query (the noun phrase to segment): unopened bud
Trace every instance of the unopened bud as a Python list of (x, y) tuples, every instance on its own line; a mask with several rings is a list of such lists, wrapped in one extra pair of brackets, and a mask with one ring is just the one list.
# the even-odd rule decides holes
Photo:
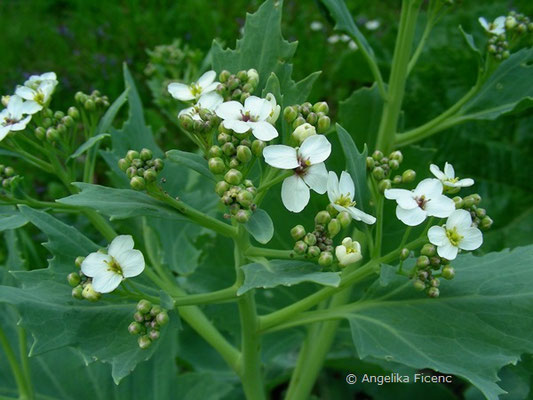
[(157, 314), (156, 319), (157, 324), (161, 326), (162, 326), (166, 325), (169, 321), (169, 317), (167, 312), (165, 311), (161, 311), (161, 312)]
[(315, 113), (317, 113), (321, 112), (325, 114), (328, 114), (329, 112), (329, 107), (327, 103), (327, 102), (322, 101), (324, 102), (318, 102), (314, 104), (312, 108)]
[(160, 336), (160, 332), (156, 329), (151, 329), (148, 334), (149, 337), (152, 341), (157, 340)]
[(295, 253), (302, 255), (303, 254), (307, 251), (308, 246), (307, 245), (304, 241), (300, 240), (295, 243), (294, 248)]
[(243, 177), (241, 172), (235, 169), (230, 169), (224, 176), (225, 181), (233, 185), (238, 185), (242, 181)]
[(292, 123), (292, 128), (295, 129), (299, 126), (305, 124), (306, 122), (305, 118), (301, 116), (298, 116)]
[(296, 106), (289, 106), (285, 108), (283, 113), (284, 117), (284, 118), (288, 124), (291, 124), (298, 116), (298, 112), (295, 107)]
[(455, 275), (455, 271), (454, 268), (449, 265), (446, 265), (442, 270), (441, 276), (446, 279), (449, 280), (453, 279)]
[(91, 283), (87, 283), (83, 289), (82, 294), (83, 298), (87, 299), (89, 301), (94, 302), (99, 300), (101, 296), (101, 294), (95, 291)]
[(225, 83), (231, 75), (231, 74), (228, 70), (224, 70), (220, 72), (219, 76), (219, 80), (221, 83)]
[(464, 204), (464, 203), (463, 199), (459, 196), (457, 196), (452, 199), (453, 200), (455, 204), (455, 208), (458, 209), (459, 209), (463, 208)]
[(137, 304), (136, 308), (140, 313), (145, 314), (149, 313), (152, 307), (152, 303), (149, 301), (145, 299), (141, 299)]
[(400, 163), (399, 161), (395, 159), (390, 159), (388, 163), (390, 168), (393, 170), (399, 169)]
[(486, 230), (490, 229), (493, 223), (493, 221), (489, 216), (485, 216), (485, 217), (481, 219), (479, 226), (482, 230)]
[(129, 324), (128, 328), (128, 332), (133, 335), (139, 334), (141, 331), (142, 327), (140, 323), (136, 322), (133, 322)]
[(298, 240), (304, 237), (306, 234), (305, 228), (301, 225), (297, 225), (293, 227), (290, 232), (291, 235), (294, 240)]
[(75, 120), (79, 118), (79, 112), (77, 108), (73, 106), (71, 108), (70, 106), (67, 112), (68, 115)]
[(79, 300), (83, 299), (83, 288), (80, 286), (75, 286), (77, 287), (73, 288), (71, 293), (73, 298), (79, 299)]
[(242, 207), (248, 208), (252, 205), (254, 196), (249, 191), (245, 190), (241, 190), (237, 196), (237, 200)]
[(148, 349), (151, 346), (152, 342), (150, 338), (146, 335), (139, 337), (138, 342), (139, 347), (144, 350), (144, 349)]
[(422, 281), (418, 279), (413, 282), (413, 287), (414, 285), (415, 290), (419, 291), (423, 291), (426, 287), (425, 283)]
[(266, 144), (264, 141), (258, 140), (254, 140), (251, 146), (252, 152), (256, 157), (260, 157), (262, 154), (264, 147), (265, 149)]
[(153, 154), (151, 150), (144, 148), (143, 148), (140, 153), (139, 156), (141, 160), (146, 161), (150, 160), (153, 158)]
[(341, 228), (341, 224), (339, 220), (337, 219), (331, 219), (331, 220), (328, 224), (328, 232), (331, 238), (332, 237), (333, 238), (335, 236), (340, 232)]
[(420, 255), (417, 260), (416, 265), (418, 268), (425, 268), (429, 266), (430, 265), (430, 261), (428, 257), (424, 255)]
[(257, 70), (252, 68), (247, 71), (248, 81), (249, 82), (253, 85), (255, 86), (258, 84), (259, 80), (259, 75), (257, 71)]
[(73, 272), (69, 274), (68, 273), (67, 280), (68, 282), (71, 287), (75, 287), (78, 286), (81, 280), (81, 279), (78, 273), (74, 272)]
[(215, 157), (221, 157), (223, 153), (221, 148), (219, 146), (215, 145), (212, 145), (208, 152), (208, 155), (210, 158)]
[(297, 140), (300, 145), (306, 138), (307, 138), (311, 136), (316, 135), (316, 128), (312, 125), (308, 123), (304, 123), (296, 128), (293, 132), (292, 136)]
[(402, 173), (402, 180), (404, 183), (408, 183), (413, 182), (416, 178), (416, 172), (410, 168)]
[(94, 101), (91, 99), (87, 99), (84, 104), (84, 108), (88, 111), (92, 111), (95, 110), (96, 106)]
[(323, 267), (328, 267), (332, 264), (333, 260), (333, 256), (331, 252), (327, 251), (323, 251), (320, 255), (318, 261), (319, 265)]
[(432, 287), (428, 289), (428, 296), (433, 298), (437, 298), (439, 296), (440, 292), (438, 288), (436, 287)]
[(135, 190), (141, 190), (145, 189), (146, 185), (145, 179), (141, 177), (137, 176), (133, 176), (130, 181), (130, 186)]
[(317, 240), (316, 236), (312, 233), (307, 233), (304, 238), (304, 241), (307, 245), (312, 246), (316, 244)]
[(403, 261), (410, 257), (410, 250), (407, 248), (402, 248), (400, 252), (399, 258)]
[(420, 252), (421, 254), (429, 257), (433, 257), (436, 253), (436, 250), (435, 246), (429, 243), (426, 243), (422, 248)]
[(79, 268), (81, 268), (81, 264), (82, 264), (85, 258), (85, 257), (80, 256), (75, 259), (75, 265)]
[(331, 122), (330, 118), (327, 116), (322, 116), (318, 119), (317, 128), (317, 132), (320, 133), (325, 133), (330, 128)]
[(59, 137), (59, 133), (56, 128), (51, 127), (47, 129), (46, 134), (46, 138), (48, 142), (55, 142)]
[(249, 147), (241, 145), (240, 144), (237, 148), (237, 159), (243, 163), (246, 163), (250, 161), (252, 157), (252, 153)]
[(350, 224), (352, 220), (352, 218), (348, 212), (344, 211), (341, 211), (336, 217), (336, 218), (340, 223), (342, 227), (343, 228), (347, 228)]
[(375, 167), (372, 171), (372, 175), (377, 181), (382, 180), (385, 176), (385, 172), (383, 168), (378, 166), (379, 167)]
[(225, 164), (222, 158), (218, 157), (213, 157), (208, 160), (208, 166), (210, 171), (215, 174), (221, 174), (225, 172), (226, 168)]
[(215, 191), (219, 196), (223, 196), (226, 191), (228, 190), (230, 186), (227, 182), (223, 181), (218, 181), (215, 187)]
[(509, 30), (511, 30), (516, 27), (517, 23), (517, 22), (516, 18), (512, 16), (508, 16), (505, 20), (505, 28)]
[(244, 223), (248, 222), (251, 216), (251, 215), (250, 211), (239, 209), (235, 215), (235, 217), (236, 221), (240, 223)]
[(331, 219), (331, 216), (329, 212), (325, 211), (321, 211), (317, 213), (315, 217), (315, 223), (318, 224), (324, 225), (328, 224)]
[(384, 179), (380, 181), (378, 185), (378, 188), (381, 193), (382, 193), (386, 192), (384, 191), (391, 188), (392, 186), (391, 180), (389, 179)]

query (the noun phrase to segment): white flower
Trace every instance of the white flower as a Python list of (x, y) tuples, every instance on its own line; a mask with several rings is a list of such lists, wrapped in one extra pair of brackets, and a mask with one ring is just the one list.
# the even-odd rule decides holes
[(504, 16), (500, 16), (495, 19), (494, 22), (490, 23), (483, 17), (479, 17), (478, 21), (481, 25), (487, 32), (491, 34), (498, 35), (505, 33), (505, 22), (506, 18)]
[(116, 237), (109, 246), (107, 255), (99, 252), (94, 252), (88, 255), (82, 263), (81, 270), (84, 275), (93, 278), (92, 283), (94, 290), (100, 293), (109, 293), (118, 287), (123, 279), (137, 276), (143, 272), (145, 265), (143, 254), (138, 250), (133, 249), (134, 245), (133, 238), (129, 235), (122, 235)]
[(29, 79), (24, 82), (24, 86), (28, 87), (32, 89), (37, 89), (43, 82), (48, 81), (54, 83), (54, 88), (57, 83), (58, 83), (56, 74), (53, 72), (49, 72), (41, 75), (33, 75), (29, 77)]
[(402, 189), (387, 189), (384, 194), (386, 198), (396, 200), (398, 205), (396, 209), (396, 216), (404, 223), (409, 226), (416, 226), (423, 222), (427, 216), (433, 216), (441, 218), (447, 218), (455, 209), (455, 204), (453, 200), (443, 195), (443, 185), (439, 180), (429, 178), (421, 181), (413, 191)]
[(7, 134), (11, 131), (19, 131), (24, 130), (31, 119), (31, 115), (43, 108), (34, 102), (24, 102), (22, 98), (16, 95), (10, 96), (6, 109), (5, 109), (0, 112), (0, 141), (4, 139)]
[(58, 81), (48, 80), (43, 80), (36, 88), (32, 88), (27, 86), (19, 86), (16, 90), (15, 94), (26, 100), (30, 102), (35, 102), (40, 111), (44, 105), (48, 104), (54, 91)]
[(346, 35), (347, 34), (343, 34), (340, 36), (340, 40), (345, 43), (350, 41), (351, 40), (350, 36)]
[(380, 27), (380, 23), (379, 20), (370, 20), (365, 23), (365, 28), (368, 30), (372, 31), (377, 29)]
[(245, 101), (243, 106), (240, 102), (234, 101), (225, 102), (219, 105), (216, 109), (217, 116), (223, 119), (223, 125), (226, 129), (230, 129), (238, 133), (245, 133), (251, 129), (253, 135), (258, 139), (265, 141), (269, 141), (277, 137), (278, 133), (276, 128), (267, 121), (271, 116), (273, 109), (271, 101), (254, 96), (250, 96)]
[(268, 146), (264, 149), (263, 153), (266, 163), (274, 167), (282, 169), (293, 170), (294, 174), (283, 181), (281, 195), (283, 203), (288, 210), (294, 212), (301, 212), (309, 202), (310, 194), (309, 188), (320, 194), (324, 194), (327, 189), (327, 171), (324, 162), (329, 156), (331, 152), (331, 145), (324, 135), (315, 135), (307, 138), (298, 149), (284, 145), (274, 145)]
[(328, 198), (335, 209), (340, 212), (345, 211), (349, 213), (355, 221), (361, 221), (368, 224), (372, 224), (376, 222), (376, 218), (354, 207), (357, 203), (354, 201), (355, 187), (353, 181), (349, 173), (345, 171), (342, 172), (339, 180), (335, 172), (330, 171), (328, 177), (327, 188)]
[(181, 83), (170, 83), (168, 86), (168, 92), (176, 99), (183, 101), (197, 100), (204, 94), (214, 91), (220, 82), (215, 82), (216, 76), (216, 72), (212, 70), (206, 72), (199, 78), (197, 82), (194, 82), (189, 85)]
[(481, 231), (477, 228), (472, 226), (472, 219), (470, 213), (465, 210), (460, 209), (453, 212), (448, 218), (444, 227), (438, 226), (432, 226), (428, 232), (428, 237), (431, 243), (437, 246), (437, 252), (439, 256), (449, 260), (455, 259), (459, 249), (466, 250), (474, 250), (480, 247), (483, 241), (483, 237)]
[(346, 266), (354, 263), (358, 261), (362, 258), (361, 249), (360, 243), (356, 241), (352, 241), (350, 237), (343, 238), (342, 245), (337, 246), (335, 250), (335, 254), (341, 266)]
[(336, 35), (333, 35), (329, 36), (327, 40), (330, 44), (334, 44), (338, 42), (340, 40), (340, 36), (335, 34)]
[(272, 110), (269, 116), (266, 120), (268, 122), (274, 126), (280, 114), (281, 107), (277, 103), (275, 96), (272, 93), (268, 93), (265, 98), (271, 103), (272, 109)]
[(313, 31), (319, 31), (323, 29), (323, 24), (319, 21), (312, 21), (310, 25), (310, 29)]
[(455, 188), (468, 187), (474, 185), (474, 180), (470, 178), (467, 178), (459, 180), (459, 178), (455, 177), (455, 172), (453, 166), (446, 161), (443, 173), (436, 164), (430, 164), (430, 170), (433, 175), (443, 183), (444, 189), (449, 188)]
[(223, 97), (215, 92), (211, 92), (201, 96), (195, 106), (184, 109), (179, 112), (178, 117), (182, 115), (187, 114), (194, 120), (201, 120), (199, 113), (200, 109), (206, 109), (214, 113), (216, 109), (223, 101)]
[(358, 45), (354, 42), (356, 41), (351, 40), (348, 45), (349, 45), (349, 49), (354, 51), (358, 50)]

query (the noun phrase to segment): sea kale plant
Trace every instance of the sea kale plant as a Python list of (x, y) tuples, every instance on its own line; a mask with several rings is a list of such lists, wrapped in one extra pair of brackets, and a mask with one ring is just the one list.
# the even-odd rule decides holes
[[(416, 72), (416, 63), (436, 23), (455, 6), (446, 0), (403, 0), (396, 42), (390, 65), (378, 60), (342, 0), (321, 1), (339, 33), (348, 36), (363, 57), (376, 82), (358, 90), (340, 106), (309, 97), (319, 71), (295, 83), (291, 61), (298, 44), (284, 40), (281, 33), (282, 1), (267, 0), (247, 21), (235, 49), (225, 49), (216, 40), (204, 63), (191, 49), (180, 50), (180, 42), (150, 52), (150, 88), (165, 113), (189, 141), (190, 152), (158, 145), (144, 119), (141, 100), (130, 73), (124, 66), (125, 91), (112, 102), (98, 91), (76, 94), (70, 109), (53, 111), (53, 95), (62, 78), (51, 72), (30, 78), (1, 100), (6, 109), (0, 112), (0, 227), (6, 256), (0, 274), (1, 395), (6, 399), (101, 398), (304, 399), (325, 393), (314, 384), (325, 364), (340, 371), (345, 394), (354, 388), (344, 381), (347, 374), (376, 369), (387, 372), (431, 370), (469, 382), (491, 400), (505, 392), (498, 384), (498, 371), (533, 351), (531, 310), (533, 306), (533, 246), (487, 254), (483, 249), (484, 234), (494, 224), (473, 179), (453, 168), (454, 158), (442, 165), (431, 162), (436, 152), (412, 144), (467, 121), (488, 120), (531, 106), (533, 51), (530, 47), (533, 24), (515, 11), (490, 21), (480, 17), (477, 38), (463, 31), (465, 43), (477, 59), (477, 81), (454, 105), (420, 126), (404, 129), (403, 100), (409, 75)], [(426, 27), (416, 36), (417, 21)]]

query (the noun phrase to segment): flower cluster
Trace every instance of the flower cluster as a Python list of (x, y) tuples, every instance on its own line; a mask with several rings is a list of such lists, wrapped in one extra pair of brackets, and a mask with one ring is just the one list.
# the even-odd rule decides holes
[(479, 22), (490, 37), (488, 41), (487, 48), (488, 53), (492, 55), (497, 60), (503, 60), (508, 58), (511, 54), (510, 49), (511, 45), (509, 41), (516, 43), (519, 41), (521, 35), (527, 32), (533, 32), (533, 24), (528, 17), (520, 13), (513, 11), (506, 16), (498, 16), (493, 22), (489, 22), (483, 17), (479, 17)]
[(371, 156), (367, 157), (366, 162), (367, 169), (373, 178), (378, 183), (378, 188), (381, 193), (395, 185), (413, 182), (416, 177), (416, 172), (411, 169), (406, 170), (401, 174), (395, 174), (393, 177), (391, 172), (399, 169), (403, 160), (403, 154), (399, 151), (394, 151), (386, 158), (381, 151), (377, 150)]
[[(283, 113), (285, 121), (294, 129), (292, 136), (299, 145), (308, 137), (317, 133), (325, 133), (330, 127), (331, 121), (328, 115), (329, 113), (329, 105), (325, 102), (318, 102), (313, 105), (308, 102), (298, 105), (293, 105), (285, 108)], [(305, 129), (297, 128), (304, 125)]]
[(157, 340), (160, 336), (160, 328), (169, 322), (169, 317), (167, 311), (158, 305), (153, 305), (149, 300), (141, 299), (136, 306), (136, 311), (133, 316), (134, 320), (128, 327), (129, 333), (133, 335), (139, 335), (138, 344), (141, 349), (146, 349), (150, 347), (153, 341)]
[(11, 132), (24, 130), (34, 114), (41, 110), (42, 106), (34, 101), (24, 101), (19, 95), (14, 95), (2, 99), (6, 106), (6, 108), (0, 112), (0, 141), (2, 140)]
[(143, 148), (140, 152), (133, 150), (129, 150), (124, 158), (120, 159), (118, 163), (120, 169), (125, 172), (130, 180), (130, 186), (136, 190), (144, 190), (147, 184), (151, 183), (156, 181), (159, 172), (163, 169), (164, 165), (163, 161), (158, 158), (153, 159), (153, 153), (149, 149)]

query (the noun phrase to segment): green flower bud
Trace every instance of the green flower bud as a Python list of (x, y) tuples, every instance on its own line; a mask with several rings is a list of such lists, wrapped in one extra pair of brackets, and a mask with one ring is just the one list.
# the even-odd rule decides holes
[(241, 164), (239, 160), (235, 157), (234, 157), (230, 160), (229, 165), (229, 167), (232, 168), (238, 168)]
[(70, 127), (69, 128), (74, 126), (75, 122), (73, 118), (67, 115), (61, 119), (62, 125), (63, 123), (66, 127)]
[(139, 155), (141, 160), (146, 161), (150, 160), (153, 158), (153, 154), (151, 150), (144, 148), (143, 148), (140, 153)]
[(34, 132), (34, 133), (37, 138), (37, 139), (42, 140), (44, 139), (46, 135), (46, 130), (43, 128), (45, 127), (37, 127)]
[(75, 265), (79, 268), (81, 268), (81, 265), (85, 258), (85, 257), (80, 256), (75, 259)]
[(396, 150), (398, 151), (394, 151), (389, 155), (389, 159), (399, 161), (397, 162), (402, 163), (403, 159), (403, 154), (400, 152), (402, 151)]
[(390, 159), (388, 163), (390, 168), (393, 170), (394, 170), (398, 169), (400, 165), (399, 161), (395, 159)]
[(441, 258), (437, 256), (434, 256), (430, 258), (430, 263), (433, 269), (439, 269), (441, 264)]
[(230, 188), (230, 186), (227, 182), (223, 181), (219, 181), (215, 186), (215, 191), (219, 196), (223, 196), (226, 191)]
[(252, 68), (252, 69), (247, 70), (248, 80), (252, 85), (256, 86), (259, 82), (259, 75), (257, 71), (257, 70)]
[(429, 275), (429, 273), (428, 272), (424, 270), (421, 270), (417, 272), (418, 278), (422, 281), (426, 281), (428, 279)]
[(327, 102), (322, 101), (324, 102), (318, 102), (313, 105), (312, 110), (316, 113), (323, 112), (321, 113), (328, 114), (329, 112), (329, 107), (327, 103)]
[(141, 331), (142, 327), (140, 323), (136, 322), (133, 322), (129, 324), (128, 328), (128, 332), (133, 335), (139, 334)]
[(136, 308), (140, 313), (145, 314), (149, 313), (152, 307), (152, 303), (149, 301), (145, 299), (141, 299), (137, 304)]
[(87, 111), (91, 111), (95, 110), (96, 106), (95, 102), (91, 99), (89, 97), (84, 103), (84, 107)]
[(328, 224), (331, 219), (331, 216), (329, 212), (325, 211), (321, 211), (317, 213), (315, 217), (315, 223), (318, 224), (324, 225)]
[(326, 210), (330, 215), (332, 217), (338, 216), (339, 212), (331, 203), (326, 206)]
[(375, 150), (372, 155), (372, 158), (376, 161), (380, 161), (383, 157), (383, 153), (381, 151), (377, 150)]
[(75, 286), (77, 287), (73, 288), (71, 293), (73, 298), (80, 300), (83, 299), (83, 288), (80, 286)]
[(221, 174), (225, 172), (226, 168), (225, 164), (222, 158), (218, 157), (213, 157), (208, 160), (208, 166), (210, 171), (215, 174)]
[(167, 324), (169, 321), (169, 317), (167, 312), (166, 311), (162, 311), (156, 315), (156, 321), (159, 326), (163, 326)]
[(416, 265), (418, 268), (425, 268), (429, 266), (430, 265), (430, 261), (428, 257), (424, 255), (420, 255), (417, 260)]
[(425, 283), (423, 281), (416, 279), (413, 283), (413, 287), (414, 285), (415, 290), (419, 291), (423, 291), (426, 287)]
[(507, 16), (505, 20), (505, 27), (507, 30), (511, 30), (516, 27), (518, 23), (515, 17), (511, 16)]
[(11, 166), (10, 168), (9, 166), (4, 168), (3, 173), (6, 177), (11, 177), (15, 175), (15, 171)]
[(81, 280), (81, 279), (78, 273), (74, 272), (73, 272), (69, 274), (68, 273), (67, 280), (70, 286), (74, 288), (74, 287), (78, 286)]
[(323, 267), (328, 267), (332, 264), (333, 260), (333, 256), (331, 252), (327, 251), (323, 251), (320, 255), (318, 261), (319, 265)]
[(476, 212), (477, 217), (482, 218), (484, 218), (486, 215), (486, 210), (482, 208), (477, 208), (475, 212)]
[(151, 182), (155, 182), (157, 178), (157, 173), (154, 168), (150, 168), (146, 170), (145, 169), (143, 176), (146, 182), (151, 183)]
[(385, 175), (385, 172), (383, 168), (378, 166), (372, 170), (372, 175), (374, 178), (375, 179), (379, 181), (380, 180), (384, 179)]
[(304, 241), (307, 245), (312, 246), (316, 244), (317, 240), (316, 236), (312, 233), (307, 233), (304, 238)]
[(144, 178), (137, 176), (133, 176), (130, 181), (130, 186), (135, 190), (144, 190), (146, 186), (146, 182), (145, 182)]
[(152, 317), (156, 317), (160, 312), (164, 311), (162, 307), (159, 305), (153, 305), (151, 309), (150, 314)]
[(69, 116), (75, 120), (77, 120), (79, 117), (79, 112), (77, 108), (73, 106), (71, 107), (69, 107), (67, 111), (68, 116)]
[(138, 322), (143, 322), (145, 319), (145, 315), (137, 311), (133, 315), (134, 320)]
[(136, 168), (132, 166), (127, 168), (126, 173), (127, 177), (131, 179), (132, 178), (137, 175), (137, 168)]
[(266, 146), (266, 144), (264, 141), (258, 140), (254, 140), (252, 143), (251, 150), (252, 148), (252, 153), (257, 157), (261, 157), (263, 150)]
[(251, 214), (249, 211), (241, 209), (240, 211), (239, 209), (235, 215), (235, 217), (236, 221), (240, 223), (244, 223), (248, 222), (251, 216)]
[(290, 232), (291, 235), (294, 240), (298, 240), (304, 237), (306, 234), (305, 228), (301, 225), (297, 225), (293, 227)]
[(242, 181), (243, 177), (241, 172), (235, 169), (231, 169), (225, 174), (224, 178), (227, 183), (234, 185), (238, 185)]
[(147, 349), (151, 346), (152, 342), (150, 338), (146, 335), (139, 337), (138, 341), (138, 345), (142, 350)]
[(436, 278), (432, 278), (434, 279), (431, 279), (430, 284), (432, 287), (438, 287), (440, 284), (440, 280)]
[(224, 70), (220, 72), (219, 76), (219, 80), (221, 83), (225, 83), (229, 78), (231, 75), (231, 74), (228, 70)]
[(330, 118), (327, 116), (322, 116), (318, 119), (317, 128), (317, 132), (320, 133), (325, 133), (330, 128), (331, 122)]
[(212, 158), (213, 157), (221, 157), (223, 153), (222, 149), (218, 146), (216, 145), (212, 145), (208, 152), (208, 157)]
[(384, 191), (391, 188), (392, 186), (392, 184), (390, 180), (389, 179), (385, 179), (381, 181), (380, 181), (378, 185), (378, 188), (381, 193), (384, 193)]
[(300, 125), (293, 131), (292, 135), (298, 142), (300, 144), (307, 138), (311, 136), (316, 135), (316, 130), (314, 126), (308, 123), (303, 123), (305, 124)]
[(316, 125), (318, 121), (319, 118), (316, 113), (312, 112), (310, 113), (309, 113), (306, 119), (307, 123), (311, 124), (312, 125)]
[(392, 181), (393, 184), (397, 185), (401, 183), (402, 183), (402, 179), (401, 175), (395, 175)]
[(370, 170), (374, 168), (375, 164), (375, 160), (371, 157), (367, 157), (366, 160), (366, 168)]
[(527, 30), (527, 25), (523, 23), (521, 23), (517, 26), (516, 31), (517, 29), (518, 33), (522, 34), (526, 32)]
[(237, 196), (237, 200), (239, 204), (243, 207), (248, 208), (252, 205), (254, 197), (249, 191), (245, 190), (241, 190)]
[(449, 280), (453, 279), (455, 275), (455, 271), (453, 267), (449, 265), (446, 265), (442, 270), (441, 276), (446, 279)]
[(490, 229), (493, 223), (493, 220), (488, 216), (486, 216), (482, 218), (479, 225), (480, 229), (485, 230), (486, 230)]
[(129, 161), (131, 162), (135, 159), (138, 159), (139, 157), (139, 152), (138, 152), (134, 150), (129, 150), (126, 154), (125, 158)]
[(299, 126), (305, 124), (306, 122), (305, 118), (298, 116), (292, 123), (292, 128), (295, 129)]
[(436, 298), (438, 297), (440, 293), (438, 288), (434, 287), (432, 287), (428, 289), (428, 293), (427, 291), (429, 297)]
[(402, 173), (402, 180), (404, 183), (408, 183), (413, 182), (416, 178), (416, 172), (410, 168)]
[(426, 243), (422, 248), (420, 252), (421, 254), (426, 256), (431, 257), (435, 256), (436, 252), (436, 250), (435, 246), (429, 243)]
[(312, 245), (314, 246), (310, 246), (307, 251), (308, 256), (312, 258), (318, 257), (321, 253), (321, 251), (319, 247)]
[(335, 237), (340, 231), (341, 229), (341, 223), (336, 219), (331, 219), (331, 220), (328, 224), (328, 232), (331, 238)]
[(153, 341), (158, 339), (160, 337), (160, 333), (159, 331), (155, 329), (151, 329), (148, 334), (149, 338)]
[(473, 198), (474, 202), (474, 203), (477, 207), (480, 203), (482, 199), (480, 195), (476, 193), (477, 194), (472, 194), (471, 197)]
[(463, 199), (464, 208), (470, 209), (475, 204), (475, 200), (473, 196), (471, 195), (467, 196)]
[(295, 106), (290, 106), (285, 108), (283, 113), (284, 117), (284, 118), (288, 124), (291, 124), (298, 116), (298, 112)]
[(95, 291), (91, 283), (87, 283), (89, 284), (86, 284), (82, 291), (82, 294), (83, 298), (87, 299), (88, 301), (95, 302), (99, 300), (101, 296), (101, 294)]
[(407, 248), (402, 248), (400, 252), (399, 258), (403, 261), (410, 257), (410, 250)]
[(61, 120), (65, 115), (64, 112), (60, 111), (56, 111), (54, 114), (54, 118), (57, 120)]
[(118, 165), (121, 170), (125, 172), (130, 166), (130, 162), (124, 158), (122, 158), (118, 161)]
[(456, 210), (457, 209), (460, 209), (464, 207), (464, 203), (463, 199), (459, 196), (455, 196), (452, 200), (454, 201)]
[(246, 95), (246, 97), (250, 96), (250, 95), (253, 91), (254, 90), (254, 86), (252, 84), (248, 83), (247, 83), (243, 86), (242, 90), (243, 92), (243, 96)]
[(348, 212), (344, 211), (343, 211), (339, 213), (336, 218), (341, 224), (342, 228), (347, 228), (350, 224), (352, 220), (352, 218)]
[(240, 144), (237, 148), (237, 159), (243, 163), (246, 163), (250, 161), (252, 157), (252, 153), (249, 147), (244, 146)]
[(306, 253), (308, 247), (306, 243), (304, 241), (300, 240), (295, 243), (294, 248), (295, 253), (299, 254), (301, 255)]
[(59, 137), (59, 133), (55, 128), (51, 127), (47, 129), (46, 134), (46, 138), (48, 142), (55, 142)]
[(164, 167), (164, 163), (162, 159), (158, 158), (157, 157), (154, 161), (153, 159), (153, 165), (156, 171), (158, 172), (162, 171)]
[(226, 156), (227, 155), (229, 157), (235, 154), (236, 152), (235, 146), (231, 142), (227, 142), (222, 145), (222, 150)]

